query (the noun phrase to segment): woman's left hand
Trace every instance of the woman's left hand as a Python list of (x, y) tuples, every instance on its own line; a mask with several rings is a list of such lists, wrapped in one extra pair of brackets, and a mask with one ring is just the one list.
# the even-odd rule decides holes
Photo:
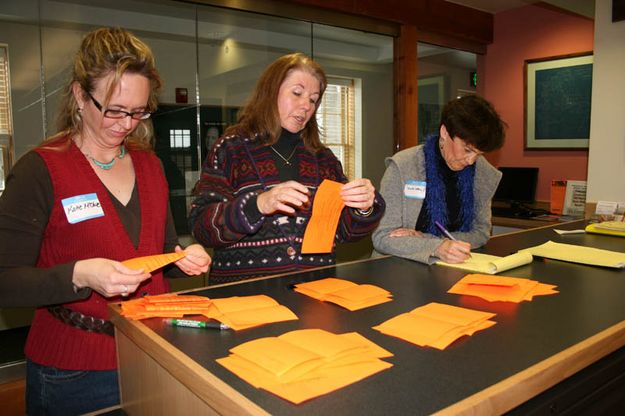
[(204, 247), (199, 244), (192, 244), (183, 250), (180, 246), (176, 246), (175, 251), (177, 253), (185, 251), (186, 255), (185, 257), (175, 262), (176, 266), (185, 273), (189, 275), (198, 275), (207, 272), (212, 259), (205, 250)]
[(389, 237), (405, 237), (409, 236), (416, 237), (423, 237), (422, 233), (414, 229), (406, 228), (397, 228), (389, 233)]
[(341, 192), (341, 197), (346, 206), (356, 209), (359, 209), (365, 211), (369, 209), (373, 206), (375, 195), (375, 189), (370, 180), (365, 178), (361, 178), (349, 182), (342, 187)]

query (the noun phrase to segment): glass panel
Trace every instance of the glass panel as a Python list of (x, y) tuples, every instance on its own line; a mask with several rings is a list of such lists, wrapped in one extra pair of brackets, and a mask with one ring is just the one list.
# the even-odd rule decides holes
[[(96, 27), (105, 26), (123, 27), (132, 31), (153, 49), (164, 84), (158, 112), (153, 116), (156, 138), (155, 151), (162, 161), (171, 189), (172, 205), (178, 231), (186, 234), (186, 207), (207, 150), (228, 125), (236, 121), (237, 113), (251, 92), (260, 74), (268, 64), (284, 54), (300, 51), (312, 56), (320, 62), (328, 74), (354, 86), (356, 111), (349, 128), (355, 131), (354, 149), (342, 149), (343, 154), (356, 160), (356, 176), (367, 176), (377, 183), (385, 170), (381, 157), (392, 154), (392, 58), (393, 42), (391, 37), (216, 7), (163, 0), (5, 0), (0, 3), (0, 42), (7, 43), (11, 52), (11, 77), (16, 157), (20, 156), (56, 131), (56, 118), (63, 88), (69, 76), (71, 63), (83, 36)], [(170, 130), (183, 130), (184, 134), (171, 136)], [(340, 125), (328, 120), (328, 128)]]
[(311, 46), (310, 39), (310, 24), (293, 20), (230, 10), (206, 7), (201, 7), (198, 14), (199, 52), (199, 80), (201, 111), (200, 117), (202, 137), (201, 157), (203, 161), (208, 150), (217, 137), (222, 134), (225, 128), (236, 121), (237, 113), (252, 91), (259, 76), (266, 66), (282, 55), (298, 51), (309, 54)]
[[(392, 154), (393, 110), (393, 37), (318, 24), (313, 24), (313, 56), (322, 66), (328, 76), (345, 79), (346, 84), (353, 84), (355, 88), (354, 108), (355, 112), (353, 123), (355, 140), (354, 151), (350, 153), (355, 161), (355, 177), (368, 177), (375, 184), (379, 183), (385, 168), (383, 158)], [(330, 93), (322, 99), (333, 100), (337, 97)]]
[[(180, 233), (186, 233), (186, 195), (195, 180), (195, 175), (189, 175), (187, 180), (187, 172), (198, 172), (197, 143), (197, 122), (195, 96), (196, 53), (195, 22), (195, 6), (172, 1), (112, 0), (103, 1), (93, 0), (79, 2), (41, 0), (41, 10), (44, 22), (42, 26), (43, 62), (45, 67), (47, 123), (47, 135), (56, 133), (56, 115), (65, 84), (70, 74), (73, 59), (83, 37), (86, 33), (100, 26), (120, 26), (131, 31), (152, 48), (164, 84), (159, 99), (162, 104), (152, 118), (155, 129), (155, 151), (161, 160), (170, 186), (170, 201), (177, 228)], [(173, 128), (186, 130), (187, 134), (175, 136), (180, 140), (180, 146), (171, 147), (170, 132)], [(186, 95), (180, 94), (184, 90)]]
[(0, 4), (0, 42), (7, 44), (10, 52), (9, 63), (12, 109), (14, 154), (17, 158), (34, 146), (42, 141), (44, 136), (43, 129), (43, 116), (41, 104), (40, 49), (38, 19), (38, 8), (36, 0), (3, 0)]
[(474, 94), (476, 85), (474, 84), (476, 69), (476, 55), (472, 53), (418, 42), (418, 123), (419, 143), (423, 143), (428, 135), (438, 134), (441, 111), (445, 104), (453, 98), (468, 94)]

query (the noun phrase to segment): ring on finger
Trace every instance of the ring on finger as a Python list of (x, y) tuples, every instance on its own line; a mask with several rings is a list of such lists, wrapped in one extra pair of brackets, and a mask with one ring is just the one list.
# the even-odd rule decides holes
[(123, 297), (127, 297), (128, 295), (128, 286), (126, 285), (122, 285), (123, 287), (123, 291), (121, 292), (121, 296)]

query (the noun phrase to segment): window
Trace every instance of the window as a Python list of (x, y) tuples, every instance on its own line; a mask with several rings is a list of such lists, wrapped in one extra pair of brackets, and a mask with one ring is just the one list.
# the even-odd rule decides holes
[(0, 44), (0, 195), (5, 187), (5, 179), (11, 167), (11, 136), (12, 132), (10, 106), (9, 68), (8, 63), (8, 46), (5, 44)]
[(11, 134), (10, 100), (9, 92), (8, 47), (6, 44), (0, 44), (0, 144), (2, 139)]
[(189, 148), (191, 145), (191, 131), (188, 129), (170, 129), (170, 148), (174, 149), (179, 148)]
[(327, 87), (317, 113), (317, 120), (321, 130), (323, 143), (330, 148), (343, 165), (344, 172), (350, 180), (356, 177), (356, 160), (355, 144), (356, 140), (355, 103), (355, 92), (354, 79), (333, 78), (329, 77)]

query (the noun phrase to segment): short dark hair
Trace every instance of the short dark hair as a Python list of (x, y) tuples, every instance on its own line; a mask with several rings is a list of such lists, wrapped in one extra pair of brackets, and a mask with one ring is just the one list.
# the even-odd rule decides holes
[(506, 124), (500, 117), (490, 102), (483, 98), (477, 95), (468, 95), (453, 100), (447, 103), (443, 110), (441, 118), (441, 125), (445, 126), (447, 131), (452, 138), (457, 137), (479, 150), (483, 152), (489, 152), (502, 147), (504, 142)]

